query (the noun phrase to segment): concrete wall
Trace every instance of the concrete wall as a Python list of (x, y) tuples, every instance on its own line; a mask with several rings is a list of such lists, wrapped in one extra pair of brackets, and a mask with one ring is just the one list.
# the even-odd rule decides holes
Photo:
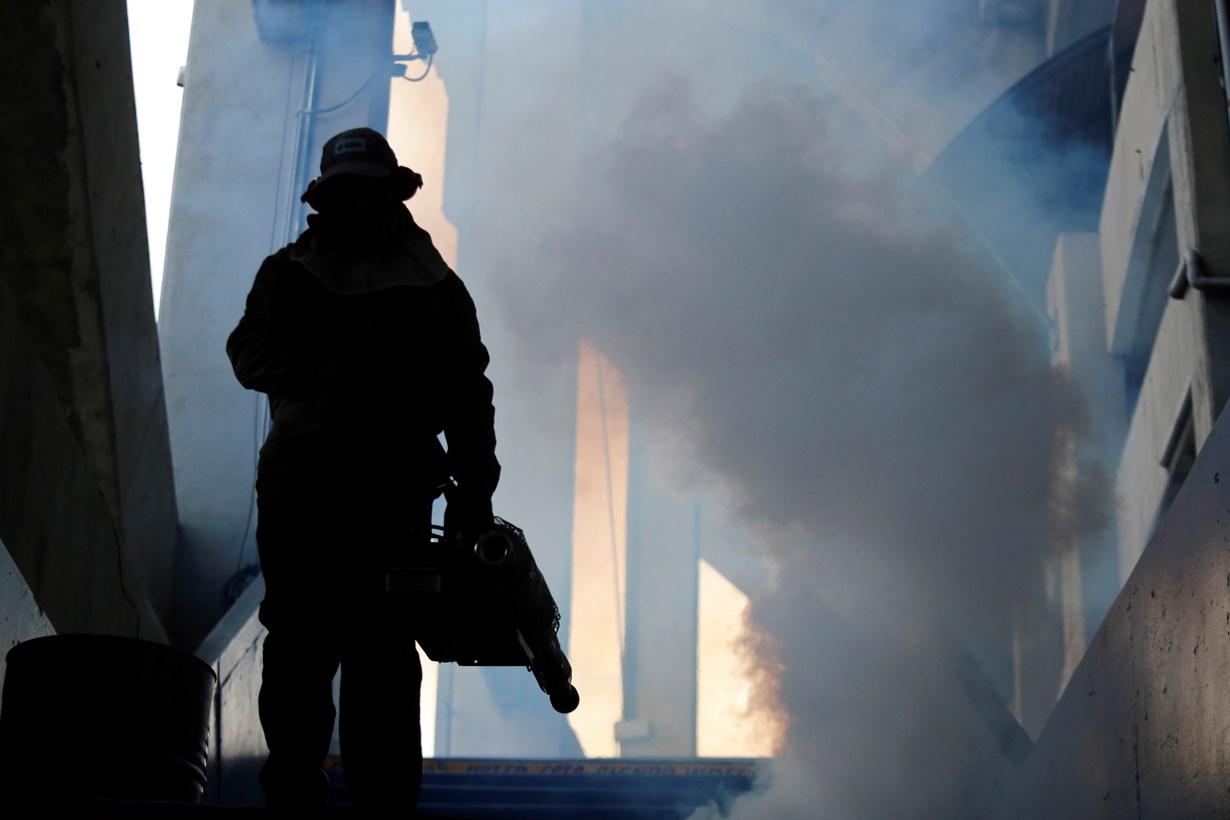
[(56, 630), (110, 632), (165, 638), (162, 623), (170, 610), (175, 512), (151, 292), (125, 6), (120, 0), (87, 4), (25, 0), (0, 7), (0, 24), (9, 35), (0, 58), (0, 101), (11, 123), (0, 134), (0, 182), (6, 195), (0, 203), (0, 398), (0, 537)]
[(103, 493), (88, 468), (79, 441), (64, 417), (50, 380), (19, 315), (5, 285), (0, 280), (0, 451), (6, 455), (0, 474), (0, 535), (39, 603), (59, 632), (87, 631), (134, 635), (140, 611), (144, 635), (155, 638), (161, 633), (157, 617), (142, 598), (134, 552), (124, 548)]
[(1007, 787), (999, 818), (1073, 820), (1220, 817), (1230, 815), (1230, 759), (1226, 755), (1225, 739), (1230, 732), (1230, 713), (1225, 709), (1226, 681), (1230, 674), (1230, 555), (1225, 518), (1230, 507), (1230, 417), (1223, 415), (1206, 443), (1185, 485), (1114, 604), (1027, 761)]
[[(264, 398), (239, 386), (225, 353), (225, 339), (241, 317), (247, 292), (263, 259), (298, 236), (305, 211), (298, 198), (308, 179), (316, 175), (323, 142), (339, 131), (359, 125), (385, 128), (392, 43), (393, 0), (358, 0), (344, 4), (313, 2), (290, 4), (260, 0), (213, 0), (195, 6), (190, 40), (159, 323), (180, 521), (180, 548), (177, 572), (177, 621), (185, 644), (195, 645), (222, 615), (224, 585), (243, 564), (255, 563), (254, 478), (257, 451), (267, 430)], [(324, 114), (305, 111), (333, 108), (354, 95), (352, 102)], [(311, 37), (318, 14), (320, 39)]]
[(1120, 577), (1126, 581), (1154, 529), (1171, 475), (1161, 463), (1167, 444), (1181, 420), (1180, 415), (1187, 395), (1194, 390), (1197, 369), (1200, 365), (1197, 315), (1190, 304), (1172, 301), (1163, 317), (1123, 449), (1115, 483), (1118, 498), (1117, 523)]
[[(1230, 133), (1228, 129), (1226, 92), (1221, 88), (1221, 61), (1213, 3), (1153, 0), (1170, 11), (1167, 55), (1177, 53), (1177, 86), (1168, 125), (1179, 250), (1198, 249), (1211, 276), (1230, 277), (1230, 199)], [(1199, 449), (1230, 396), (1230, 304), (1223, 294), (1190, 291), (1184, 296), (1198, 316), (1199, 364), (1194, 373), (1193, 406), (1196, 444)]]
[[(1179, 262), (1156, 257), (1166, 238), (1159, 236), (1162, 209), (1172, 202), (1179, 257), (1192, 247), (1200, 250), (1213, 274), (1230, 274), (1230, 240), (1223, 228), (1230, 216), (1230, 174), (1225, 101), (1221, 91), (1212, 4), (1154, 0), (1146, 8), (1122, 108), (1101, 221), (1101, 243), (1108, 347), (1127, 357), (1146, 355), (1148, 363), (1118, 469), (1120, 561), (1122, 577), (1126, 577), (1149, 536), (1165, 499), (1169, 473), (1160, 463), (1185, 401), (1190, 401), (1197, 448), (1230, 394), (1230, 321), (1224, 299), (1194, 291), (1161, 307), (1171, 267)], [(1155, 338), (1146, 315), (1158, 309), (1164, 311)]]
[[(1149, 211), (1155, 212), (1169, 174), (1169, 154), (1158, 150), (1164, 144), (1168, 115), (1172, 104), (1175, 82), (1170, 62), (1161, 58), (1159, 50), (1164, 49), (1160, 3), (1152, 2), (1143, 22), (1119, 120), (1099, 229), (1105, 294), (1107, 340), (1111, 349), (1125, 353), (1140, 298), (1138, 276), (1129, 277), (1129, 267), (1140, 268), (1145, 262), (1133, 256), (1142, 222), (1145, 232), (1153, 229)], [(1160, 162), (1166, 170), (1165, 174), (1153, 166)]]
[[(1172, 195), (1179, 253), (1199, 248), (1214, 276), (1230, 275), (1225, 226), (1230, 215), (1230, 154), (1212, 4), (1153, 0), (1147, 4), (1125, 96), (1102, 218), (1101, 240), (1107, 345), (1114, 354), (1132, 354), (1143, 346), (1148, 362), (1120, 458), (1116, 480), (1121, 569), (1126, 582), (1026, 762), (1006, 790), (999, 818), (1122, 818), (1224, 817), (1230, 812), (1225, 741), (1230, 725), (1225, 707), (1225, 681), (1230, 670), (1230, 562), (1225, 517), (1230, 509), (1230, 418), (1221, 412), (1226, 400), (1230, 331), (1224, 294), (1189, 289), (1181, 300), (1167, 299), (1154, 339), (1145, 338), (1131, 325), (1140, 320), (1140, 306), (1168, 285), (1148, 257), (1159, 245), (1158, 208)], [(1183, 429), (1185, 415), (1197, 460), (1167, 511), (1173, 488), (1183, 476), (1160, 463)]]
[(8, 651), (22, 641), (54, 634), (55, 630), (46, 615), (39, 606), (32, 591), (17, 567), (0, 541), (0, 689), (2, 691), (6, 668), (6, 656)]
[(264, 799), (257, 777), (268, 751), (259, 719), (258, 700), (264, 660), (260, 650), (265, 632), (257, 617), (265, 589), (263, 578), (258, 577), (243, 593), (194, 653), (214, 669), (217, 679), (210, 730), (209, 757), (207, 768), (208, 781), (202, 802), (234, 806), (263, 805)]

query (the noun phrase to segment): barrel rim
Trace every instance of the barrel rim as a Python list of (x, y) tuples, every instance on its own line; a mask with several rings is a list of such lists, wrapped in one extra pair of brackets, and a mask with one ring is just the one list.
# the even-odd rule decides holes
[(19, 642), (12, 646), (5, 655), (6, 663), (12, 664), (15, 653), (19, 659), (23, 655), (45, 648), (50, 648), (50, 644), (65, 645), (72, 643), (84, 644), (89, 643), (102, 645), (109, 643), (117, 646), (124, 645), (133, 648), (137, 647), (169, 657), (176, 657), (188, 662), (207, 672), (217, 683), (217, 672), (211, 665), (192, 653), (161, 643), (144, 639), (100, 633), (72, 632), (37, 637)]

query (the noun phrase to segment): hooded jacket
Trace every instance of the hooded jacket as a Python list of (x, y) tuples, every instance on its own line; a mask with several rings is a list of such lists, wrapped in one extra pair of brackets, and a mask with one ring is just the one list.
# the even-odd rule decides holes
[[(464, 489), (491, 497), (501, 469), (495, 455), (493, 388), (485, 373), (490, 357), (481, 339), (474, 303), (460, 278), (445, 264), (426, 231), (417, 225), (405, 207), (397, 203), (379, 219), (361, 226), (340, 226), (321, 214), (309, 215), (309, 227), (297, 241), (265, 259), (257, 273), (241, 320), (227, 340), (226, 351), (241, 385), (269, 395), (272, 427), (259, 455), (262, 474), (279, 465), (293, 466), (303, 458), (335, 456), (370, 469), (375, 476), (408, 469), (425, 488), (435, 488), (450, 475)], [(446, 455), (437, 441), (442, 432), (448, 445)]]

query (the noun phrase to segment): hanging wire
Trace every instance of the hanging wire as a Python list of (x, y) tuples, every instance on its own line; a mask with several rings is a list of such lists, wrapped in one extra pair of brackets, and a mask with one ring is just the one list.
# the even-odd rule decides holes
[(367, 88), (371, 83), (375, 73), (371, 73), (368, 77), (353, 93), (338, 103), (330, 107), (314, 109), (307, 109), (297, 112), (301, 115), (306, 114), (320, 114), (331, 113), (347, 106), (356, 100)]
[(112, 518), (112, 535), (116, 550), (119, 579), (122, 594), (134, 613), (135, 617), (134, 637), (139, 639), (141, 632), (141, 614), (140, 609), (128, 591), (125, 579), (125, 574), (122, 543), (118, 533), (114, 527), (114, 518)]
[(140, 609), (127, 588), (124, 558), (124, 546), (119, 525), (109, 500), (101, 487), (95, 480), (91, 484), (101, 498), (103, 507), (111, 526), (110, 531), (115, 548), (119, 582), (122, 595), (133, 611), (136, 620), (135, 625), (134, 637), (140, 638), (141, 624), (141, 613)]
[(426, 66), (422, 74), (417, 77), (404, 76), (403, 78), (411, 82), (418, 82), (426, 78), (430, 71), (434, 60), (434, 54), (426, 58)]
[[(307, 109), (297, 112), (301, 115), (310, 114), (315, 115), (331, 113), (341, 109), (351, 104), (364, 93), (378, 74), (374, 71), (354, 92), (341, 101), (329, 107), (313, 109)], [(418, 82), (424, 79), (430, 72), (434, 59), (434, 55), (426, 57), (426, 65), (422, 74), (416, 77), (403, 76), (403, 79), (413, 82)], [(418, 59), (417, 55), (408, 55), (412, 59)]]

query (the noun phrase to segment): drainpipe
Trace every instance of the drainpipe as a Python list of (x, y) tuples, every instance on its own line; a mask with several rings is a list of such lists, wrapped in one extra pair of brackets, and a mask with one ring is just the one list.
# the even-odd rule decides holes
[(319, 3), (313, 3), (310, 9), (310, 20), (307, 33), (308, 40), (305, 58), (306, 62), (300, 109), (296, 113), (296, 138), (292, 163), (293, 175), (288, 189), (283, 192), (287, 217), (280, 247), (291, 243), (306, 226), (306, 205), (299, 200), (301, 193), (306, 189), (308, 181), (313, 178), (313, 157), (311, 149), (315, 127), (314, 113), (317, 102), (317, 77), (319, 65), (319, 47), (322, 10)]
[(1209, 276), (1202, 258), (1196, 248), (1191, 248), (1180, 262), (1171, 283), (1169, 290), (1170, 297), (1174, 299), (1182, 299), (1189, 287), (1202, 292), (1230, 293), (1230, 278), (1221, 276)]

